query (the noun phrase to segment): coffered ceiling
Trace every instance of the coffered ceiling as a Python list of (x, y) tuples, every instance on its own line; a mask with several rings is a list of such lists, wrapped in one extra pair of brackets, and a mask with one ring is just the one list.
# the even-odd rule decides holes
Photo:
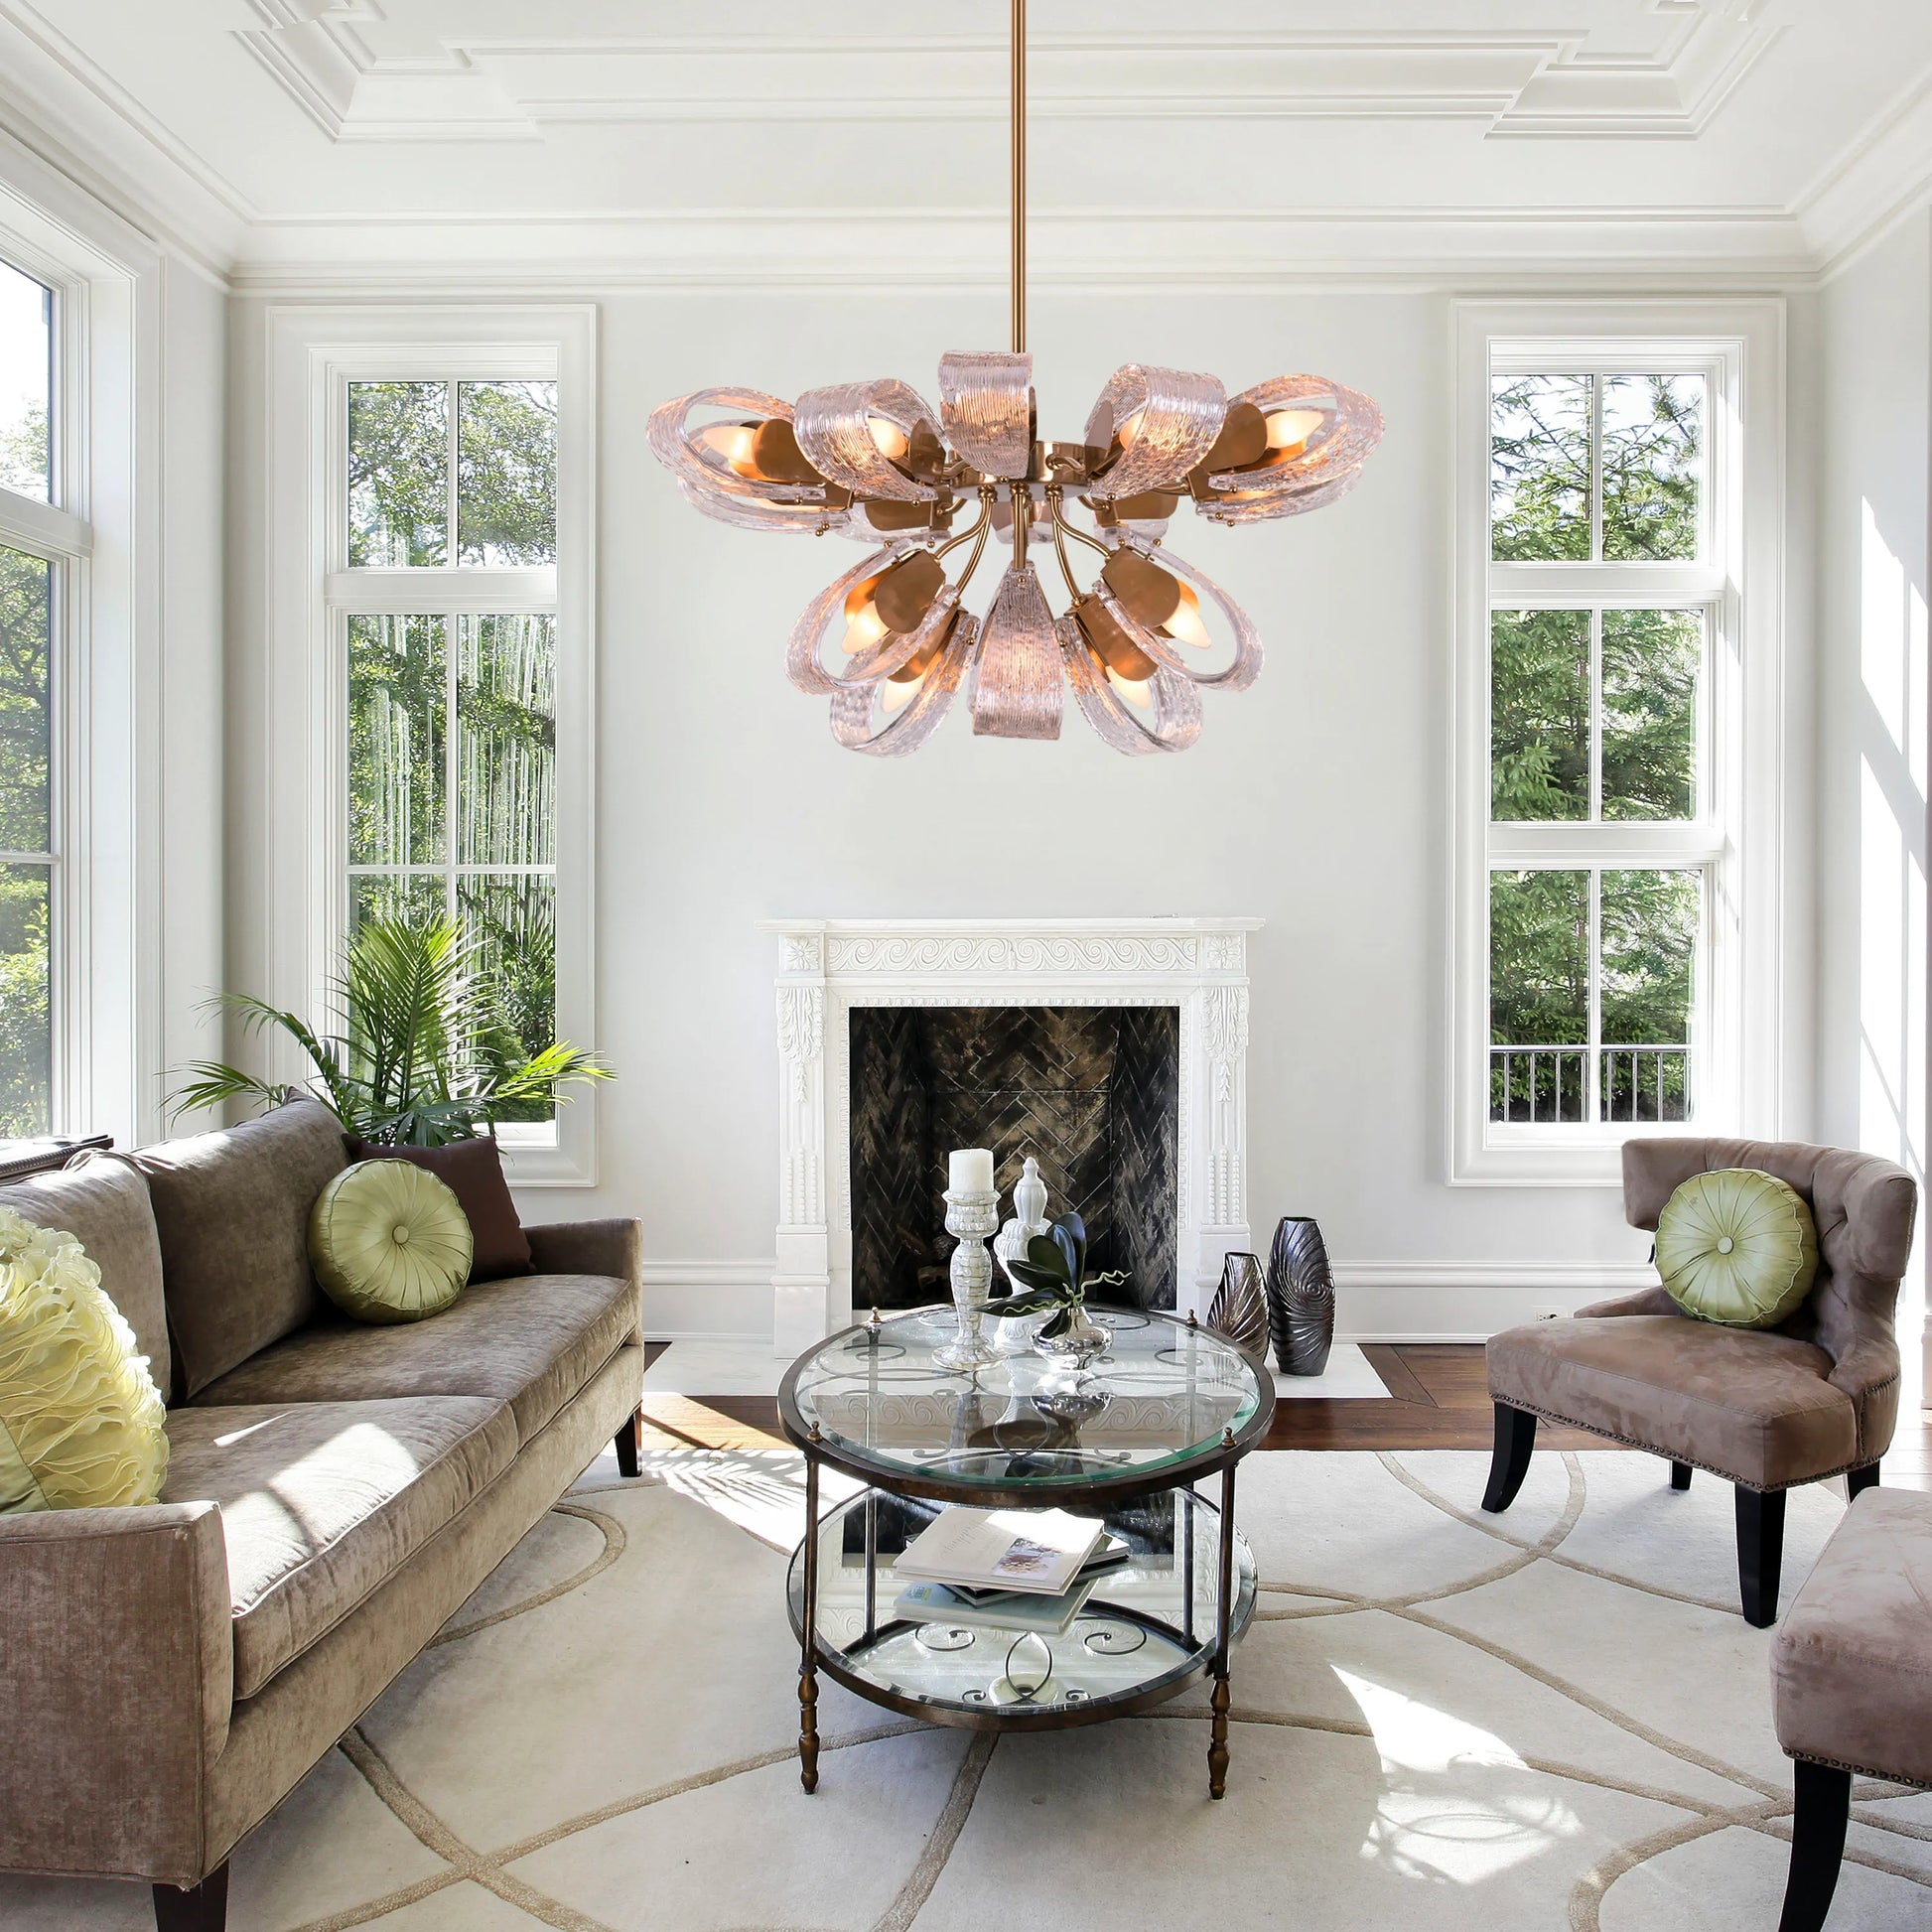
[[(434, 275), (485, 260), (543, 273), (784, 279), (831, 273), (860, 238), (915, 276), (979, 271), (998, 262), (1005, 182), (1006, 0), (0, 0), (0, 125), (80, 157), (241, 280), (295, 279), (319, 264)], [(1698, 272), (1802, 279), (1841, 254), (1932, 177), (1932, 6), (1925, 0), (1034, 0), (1034, 203), (1040, 278), (1162, 272), (1444, 274), (1484, 269)]]

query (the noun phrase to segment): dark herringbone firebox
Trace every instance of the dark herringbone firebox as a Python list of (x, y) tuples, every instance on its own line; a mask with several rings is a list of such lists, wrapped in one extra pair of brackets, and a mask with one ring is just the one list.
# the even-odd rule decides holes
[(1090, 1230), (1090, 1270), (1125, 1269), (1131, 1281), (1107, 1296), (1157, 1307), (1174, 1307), (1178, 1013), (1172, 1006), (1098, 1009), (858, 1008), (851, 1013), (851, 1131), (854, 1308), (899, 1308), (945, 1299), (951, 1240), (943, 1228), (946, 1156), (954, 1148), (984, 1146), (993, 1150), (1005, 1215), (1026, 1155), (1035, 1155), (1050, 1193), (1049, 1212), (1078, 1211)]

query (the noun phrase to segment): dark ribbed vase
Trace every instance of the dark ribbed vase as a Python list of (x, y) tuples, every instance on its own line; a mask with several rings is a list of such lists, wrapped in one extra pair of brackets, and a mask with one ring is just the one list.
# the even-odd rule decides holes
[(1318, 1225), (1311, 1217), (1286, 1216), (1280, 1222), (1272, 1245), (1267, 1280), (1269, 1317), (1277, 1364), (1283, 1372), (1300, 1376), (1318, 1376), (1324, 1371), (1333, 1339), (1335, 1298), (1326, 1251)]
[(1270, 1335), (1270, 1313), (1266, 1275), (1259, 1256), (1232, 1251), (1225, 1256), (1222, 1279), (1206, 1316), (1207, 1325), (1259, 1360), (1265, 1361)]

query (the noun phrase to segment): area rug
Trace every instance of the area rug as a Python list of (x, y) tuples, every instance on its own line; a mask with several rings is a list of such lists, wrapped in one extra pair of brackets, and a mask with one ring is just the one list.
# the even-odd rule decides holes
[[(1706, 1476), (1674, 1495), (1662, 1462), (1631, 1453), (1543, 1454), (1507, 1518), (1476, 1513), (1486, 1457), (1456, 1453), (1264, 1452), (1242, 1465), (1240, 1515), (1266, 1583), (1256, 1622), (1234, 1658), (1233, 1763), (1225, 1802), (1207, 1800), (1201, 1698), (1086, 1730), (995, 1739), (911, 1725), (824, 1684), (820, 1791), (801, 1794), (793, 1756), (795, 1656), (780, 1602), (784, 1556), (801, 1520), (799, 1462), (787, 1452), (661, 1453), (628, 1483), (606, 1461), (546, 1517), (427, 1652), (235, 1857), (230, 1924), (238, 1932), (976, 1932), (1012, 1924), (1149, 1932), (1188, 1927), (1615, 1932), (1776, 1924), (1787, 1859), (1790, 1772), (1771, 1731), (1767, 1669), (1770, 1639), (1735, 1614), (1729, 1488)], [(1862, 1781), (1833, 1927), (1900, 1928), (1932, 1925), (1932, 1799)], [(0, 1879), (0, 1922), (12, 1932), (141, 1932), (152, 1923), (144, 1887)], [(1817, 1487), (1791, 1498), (1786, 1591), (1800, 1584), (1844, 1505)]]

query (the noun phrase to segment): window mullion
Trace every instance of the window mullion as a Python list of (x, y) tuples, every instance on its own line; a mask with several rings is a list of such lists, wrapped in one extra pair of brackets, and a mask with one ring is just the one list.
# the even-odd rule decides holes
[(460, 425), (458, 415), (461, 399), (461, 384), (453, 379), (447, 386), (447, 407), (446, 565), (453, 567), (460, 562), (458, 543), (459, 527)]
[(460, 646), (459, 618), (447, 615), (442, 621), (444, 627), (445, 682), (445, 853), (443, 873), (445, 918), (454, 919), (458, 916), (457, 869), (460, 829), (459, 779), (460, 775), (458, 654)]
[(1593, 824), (1603, 821), (1602, 764), (1603, 743), (1602, 664), (1602, 612), (1594, 609), (1589, 618), (1588, 703), (1587, 736), (1589, 786), (1589, 818)]
[(1588, 875), (1588, 952), (1584, 1112), (1586, 1121), (1594, 1124), (1602, 1118), (1601, 1089), (1601, 871), (1591, 866)]
[(1590, 377), (1589, 493), (1590, 523), (1590, 556), (1593, 563), (1603, 562), (1603, 517), (1602, 401), (1603, 375), (1597, 372)]

